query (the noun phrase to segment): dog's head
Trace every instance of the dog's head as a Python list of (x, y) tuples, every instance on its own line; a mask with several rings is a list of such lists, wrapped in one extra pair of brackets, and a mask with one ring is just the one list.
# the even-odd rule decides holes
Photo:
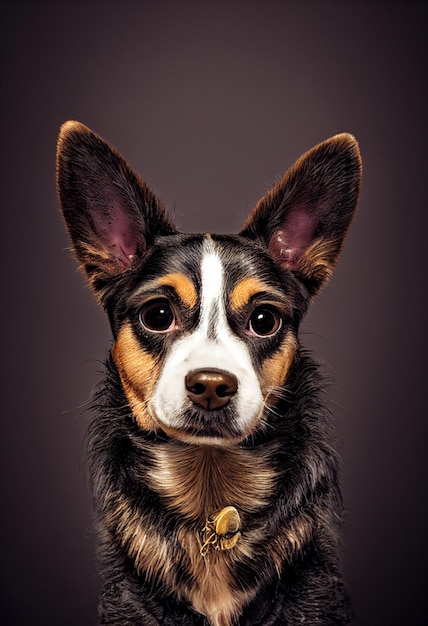
[(61, 129), (58, 145), (57, 170), (60, 201), (76, 254), (96, 295), (110, 317), (115, 342), (111, 352), (136, 423), (144, 430), (160, 431), (183, 440), (225, 444), (242, 439), (267, 425), (271, 408), (278, 402), (298, 347), (297, 330), (310, 300), (327, 281), (337, 260), (357, 202), (361, 176), (361, 163), (356, 140), (348, 134), (337, 135), (305, 153), (256, 207), (238, 235), (184, 235), (177, 232), (158, 199), (112, 147), (83, 125), (68, 121)]

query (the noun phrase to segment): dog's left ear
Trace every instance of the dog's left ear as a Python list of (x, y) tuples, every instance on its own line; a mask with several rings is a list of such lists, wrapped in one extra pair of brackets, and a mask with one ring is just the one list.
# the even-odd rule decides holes
[(120, 154), (99, 136), (77, 121), (68, 121), (61, 127), (57, 149), (57, 185), (62, 210), (72, 241), (74, 251), (96, 295), (100, 298), (110, 280), (128, 270), (144, 255), (156, 236), (172, 234), (177, 231), (167, 216), (161, 203), (147, 186), (129, 166)]
[(354, 137), (348, 134), (339, 134), (313, 148), (302, 156), (285, 174), (281, 181), (258, 203), (240, 234), (248, 238), (262, 241), (275, 261), (284, 268), (295, 271), (299, 276), (311, 295), (315, 294), (329, 279), (340, 251), (358, 201), (362, 168), (358, 145)]

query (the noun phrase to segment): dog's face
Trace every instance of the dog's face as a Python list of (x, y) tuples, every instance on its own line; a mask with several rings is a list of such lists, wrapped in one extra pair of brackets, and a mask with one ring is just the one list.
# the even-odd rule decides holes
[(362, 167), (356, 142), (350, 135), (338, 135), (305, 154), (258, 204), (239, 235), (179, 235), (157, 199), (115, 151), (99, 137), (77, 122), (68, 122), (61, 130), (58, 148), (58, 183), (62, 209), (77, 255), (95, 293), (109, 314), (115, 339), (112, 354), (131, 410), (138, 425), (144, 430), (159, 431), (183, 440), (227, 445), (269, 426), (270, 415), (281, 396), (296, 352), (298, 327), (310, 299), (330, 277), (357, 202)]
[(136, 271), (131, 283), (115, 309), (123, 311), (117, 330), (113, 355), (136, 419), (143, 428), (160, 428), (177, 437), (216, 440), (240, 439), (253, 430), (263, 417), (265, 405), (275, 401), (276, 394), (283, 384), (296, 347), (296, 319), (305, 303), (305, 296), (292, 277), (284, 277), (266, 252), (244, 238), (236, 237), (171, 235), (160, 240), (153, 248), (145, 263)]

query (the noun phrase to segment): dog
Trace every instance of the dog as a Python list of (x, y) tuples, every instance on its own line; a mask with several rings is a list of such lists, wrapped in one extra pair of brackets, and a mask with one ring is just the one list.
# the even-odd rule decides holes
[(339, 460), (334, 448), (332, 422), (325, 395), (325, 385), (319, 365), (299, 343), (299, 326), (313, 298), (328, 281), (341, 250), (358, 201), (361, 177), (361, 158), (356, 140), (349, 134), (338, 134), (308, 151), (258, 203), (238, 235), (180, 234), (159, 200), (113, 147), (81, 123), (69, 120), (60, 129), (57, 156), (57, 179), (60, 203), (75, 254), (99, 303), (109, 316), (114, 342), (106, 363), (105, 376), (94, 393), (93, 416), (88, 435), (88, 467), (94, 499), (98, 562), (102, 586), (99, 609), (100, 625), (276, 626), (349, 624), (351, 609), (341, 570), (339, 542), (342, 502), (338, 484)]

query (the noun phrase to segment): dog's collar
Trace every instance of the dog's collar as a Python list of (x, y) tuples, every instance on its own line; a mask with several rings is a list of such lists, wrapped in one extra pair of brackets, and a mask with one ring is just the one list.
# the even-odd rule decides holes
[(227, 506), (219, 511), (209, 516), (204, 527), (201, 532), (201, 556), (205, 557), (210, 547), (212, 547), (217, 550), (228, 550), (233, 548), (237, 543), (241, 535), (241, 523), (240, 516), (236, 508), (232, 506)]

